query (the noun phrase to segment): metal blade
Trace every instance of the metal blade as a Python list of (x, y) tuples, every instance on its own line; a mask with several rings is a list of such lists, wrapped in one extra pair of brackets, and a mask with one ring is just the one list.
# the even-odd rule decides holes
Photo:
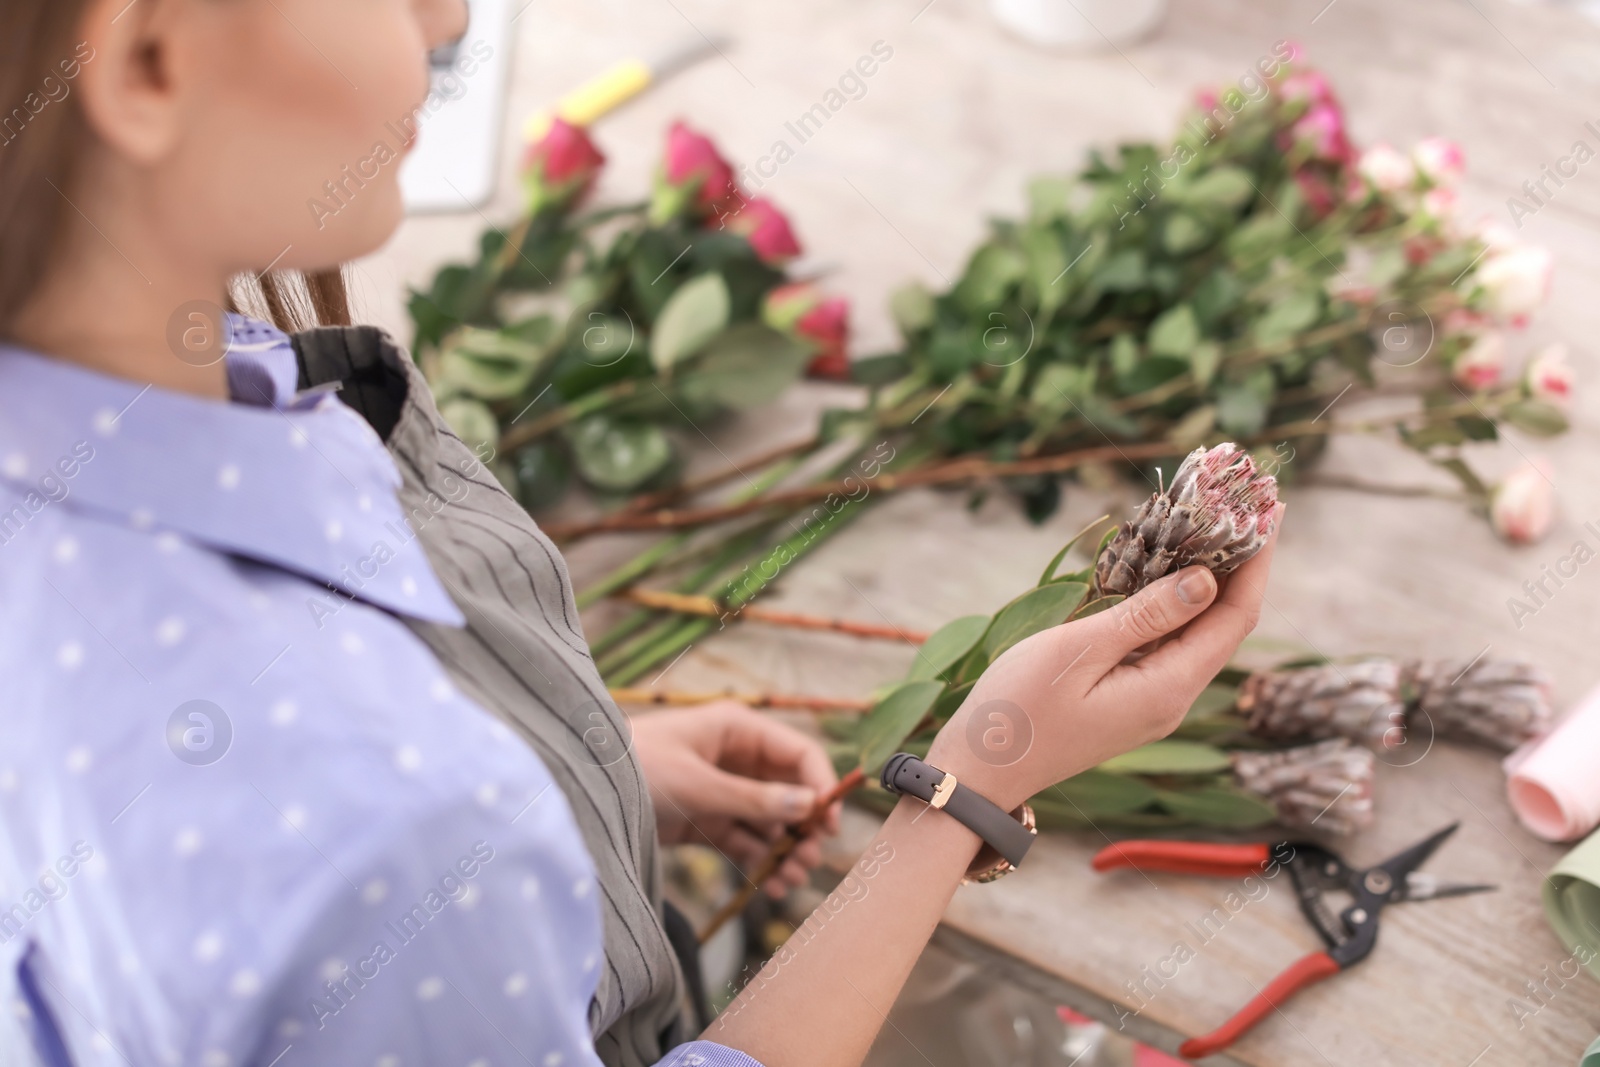
[(1475, 884), (1444, 882), (1434, 875), (1427, 873), (1414, 871), (1408, 875), (1402, 892), (1394, 898), (1399, 901), (1417, 901), (1459, 896), (1488, 891), (1495, 891), (1500, 887), (1490, 884)]
[(1406, 884), (1411, 874), (1426, 861), (1442, 842), (1457, 830), (1460, 825), (1459, 821), (1447, 826), (1417, 844), (1406, 849), (1380, 864), (1378, 868), (1387, 873), (1393, 884), (1400, 885)]

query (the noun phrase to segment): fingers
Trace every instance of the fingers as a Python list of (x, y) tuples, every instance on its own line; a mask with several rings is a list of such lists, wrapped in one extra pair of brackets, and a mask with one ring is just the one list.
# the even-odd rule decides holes
[(687, 799), (697, 814), (724, 815), (752, 822), (797, 823), (809, 815), (817, 798), (817, 792), (810, 787), (782, 782), (766, 782), (727, 772), (717, 767), (708, 766), (701, 769)]
[(1191, 566), (1157, 581), (1108, 610), (1090, 618), (1082, 665), (1087, 677), (1096, 678), (1113, 668), (1132, 652), (1179, 629), (1201, 615), (1217, 596), (1217, 580), (1204, 566)]
[(1226, 579), (1225, 587), (1215, 603), (1177, 638), (1138, 662), (1132, 669), (1175, 684), (1197, 681), (1196, 691), (1225, 666), (1258, 622), (1285, 505), (1279, 503), (1273, 536), (1260, 552)]
[(718, 762), (726, 767), (770, 780), (775, 779), (807, 786), (821, 796), (837, 785), (837, 776), (825, 749), (817, 739), (785, 723), (746, 708), (723, 712), (724, 731), (723, 748), (726, 758)]

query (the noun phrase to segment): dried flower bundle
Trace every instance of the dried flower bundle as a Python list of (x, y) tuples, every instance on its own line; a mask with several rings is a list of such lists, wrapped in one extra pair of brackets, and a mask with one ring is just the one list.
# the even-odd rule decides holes
[(1275, 478), (1260, 471), (1251, 456), (1230, 442), (1210, 448), (1197, 448), (1182, 462), (1169, 485), (1151, 495), (1132, 520), (1124, 523), (1096, 561), (1094, 577), (1095, 594), (1130, 595), (1171, 572), (1198, 563), (1220, 575), (1227, 574), (1254, 556), (1271, 536), (1277, 497)]

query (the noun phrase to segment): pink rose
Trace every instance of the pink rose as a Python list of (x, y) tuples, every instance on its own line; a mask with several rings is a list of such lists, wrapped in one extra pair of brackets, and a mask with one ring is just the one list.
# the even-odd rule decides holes
[(1409, 188), (1415, 180), (1415, 171), (1411, 162), (1406, 156), (1387, 144), (1380, 143), (1370, 147), (1361, 154), (1357, 167), (1358, 171), (1375, 189), (1385, 193), (1393, 193)]
[(1325, 177), (1308, 168), (1295, 172), (1294, 179), (1302, 197), (1311, 211), (1314, 220), (1320, 220), (1333, 211), (1337, 204), (1337, 196), (1332, 186)]
[(1322, 73), (1311, 70), (1291, 74), (1279, 83), (1279, 89), (1288, 103), (1305, 103), (1309, 105), (1324, 104), (1334, 104), (1336, 100), (1330, 84)]
[(1549, 292), (1553, 270), (1553, 259), (1547, 250), (1536, 246), (1514, 244), (1492, 250), (1479, 267), (1475, 279), (1484, 292), (1488, 309), (1502, 319), (1520, 325), (1542, 304)]
[(816, 349), (806, 371), (811, 377), (838, 380), (849, 380), (850, 372), (847, 345), (849, 333), (849, 303), (843, 297), (826, 297), (811, 283), (791, 283), (774, 289), (766, 296), (762, 317), (769, 325), (807, 341)]
[(733, 232), (745, 237), (761, 260), (770, 264), (780, 264), (800, 254), (801, 248), (785, 215), (767, 198), (755, 198), (747, 202), (727, 220), (727, 228)]
[(732, 167), (719, 152), (711, 140), (678, 120), (669, 130), (651, 213), (652, 219), (659, 223), (686, 213), (700, 217), (725, 213), (737, 207), (741, 198)]
[(1496, 487), (1491, 496), (1490, 509), (1491, 524), (1498, 535), (1511, 543), (1530, 544), (1543, 538), (1553, 524), (1555, 505), (1554, 489), (1548, 462), (1540, 458), (1525, 464), (1517, 469)]
[(582, 128), (556, 117), (543, 137), (529, 145), (524, 156), (522, 180), (528, 196), (530, 211), (536, 213), (547, 207), (567, 207), (582, 199), (592, 187), (606, 159)]
[(1559, 342), (1548, 345), (1538, 352), (1530, 362), (1524, 374), (1523, 383), (1529, 397), (1547, 402), (1564, 409), (1569, 405), (1575, 382), (1575, 375), (1567, 360), (1567, 346)]
[(1458, 144), (1442, 137), (1429, 137), (1418, 143), (1413, 150), (1413, 157), (1421, 174), (1435, 185), (1454, 185), (1462, 176), (1465, 168), (1464, 153)]
[(1479, 335), (1467, 349), (1457, 356), (1451, 367), (1452, 378), (1464, 388), (1479, 391), (1494, 387), (1500, 381), (1505, 362), (1505, 338), (1495, 331)]
[(1289, 132), (1294, 144), (1308, 149), (1312, 158), (1335, 163), (1344, 163), (1350, 158), (1352, 150), (1346, 135), (1343, 116), (1337, 105), (1329, 102), (1314, 103), (1306, 114), (1296, 121)]
[(1448, 228), (1455, 222), (1459, 215), (1460, 205), (1459, 195), (1455, 189), (1444, 187), (1435, 187), (1424, 193), (1421, 199), (1421, 208), (1424, 214)]

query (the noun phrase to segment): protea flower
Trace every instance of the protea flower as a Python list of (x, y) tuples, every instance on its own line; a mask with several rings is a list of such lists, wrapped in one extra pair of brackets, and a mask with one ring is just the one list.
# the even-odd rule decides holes
[(1271, 739), (1340, 738), (1355, 741), (1375, 750), (1394, 747), (1404, 741), (1405, 706), (1401, 688), (1402, 674), (1398, 664), (1381, 658), (1346, 664), (1332, 664), (1252, 674), (1242, 686), (1237, 703), (1238, 710), (1247, 716), (1250, 732)]
[(1277, 499), (1275, 478), (1259, 472), (1250, 456), (1233, 443), (1224, 443), (1208, 450), (1202, 447), (1189, 454), (1174, 475), (1170, 485), (1152, 495), (1130, 522), (1124, 524), (1099, 556), (1095, 570), (1095, 595), (1113, 594), (1130, 595), (1171, 572), (1197, 563), (1220, 575), (1229, 573), (1257, 553), (1271, 534)]
[(1340, 738), (1295, 748), (1270, 752), (1237, 751), (1232, 755), (1235, 780), (1241, 788), (1262, 796), (1277, 810), (1278, 821), (1288, 828), (1346, 834), (1369, 827), (1373, 821), (1373, 782), (1376, 760), (1371, 752)]
[(1479, 659), (1470, 663), (1455, 661), (1410, 661), (1403, 666), (1403, 684), (1417, 714), (1426, 715), (1437, 735), (1474, 740), (1507, 752), (1547, 730), (1553, 718), (1548, 675), (1528, 662)]

